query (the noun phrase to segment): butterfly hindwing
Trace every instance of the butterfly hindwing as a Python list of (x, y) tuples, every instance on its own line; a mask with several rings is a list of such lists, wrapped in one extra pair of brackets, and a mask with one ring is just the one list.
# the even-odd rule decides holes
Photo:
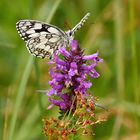
[(58, 36), (52, 34), (50, 39), (45, 36), (47, 35), (42, 35), (38, 37), (34, 38), (32, 38), (29, 40), (28, 40), (26, 45), (30, 53), (38, 57), (44, 58), (47, 57), (51, 58), (54, 52), (58, 53), (56, 52), (58, 51), (60, 46), (61, 46), (63, 40)]

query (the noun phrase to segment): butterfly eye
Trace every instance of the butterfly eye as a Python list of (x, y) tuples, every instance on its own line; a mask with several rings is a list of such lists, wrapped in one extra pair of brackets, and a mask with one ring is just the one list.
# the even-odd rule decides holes
[(69, 36), (72, 36), (72, 31), (70, 31), (69, 34)]

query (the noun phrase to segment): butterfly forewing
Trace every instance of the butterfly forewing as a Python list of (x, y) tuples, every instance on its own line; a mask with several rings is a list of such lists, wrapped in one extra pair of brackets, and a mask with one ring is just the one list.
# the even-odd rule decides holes
[(67, 43), (66, 36), (65, 32), (64, 32), (60, 29), (52, 25), (46, 24), (38, 21), (30, 20), (20, 20), (16, 25), (17, 30), (21, 37), (26, 43), (26, 45), (30, 53), (38, 57), (44, 58), (47, 57), (51, 58), (54, 52), (58, 53), (57, 52), (58, 50), (62, 45), (66, 45)]

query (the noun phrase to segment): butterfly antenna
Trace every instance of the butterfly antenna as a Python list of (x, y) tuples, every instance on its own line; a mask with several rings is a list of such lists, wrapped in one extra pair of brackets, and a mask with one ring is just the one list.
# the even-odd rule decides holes
[(74, 33), (82, 27), (90, 15), (90, 13), (87, 13), (76, 26), (71, 30), (72, 34), (73, 36), (74, 34)]

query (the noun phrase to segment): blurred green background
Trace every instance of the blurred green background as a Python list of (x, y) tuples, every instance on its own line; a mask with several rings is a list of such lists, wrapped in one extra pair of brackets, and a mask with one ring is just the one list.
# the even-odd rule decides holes
[[(24, 43), (19, 36), (16, 30), (15, 25), (18, 20), (25, 19), (35, 19), (53, 24), (64, 30), (69, 30), (65, 23), (69, 24), (71, 28), (89, 11), (91, 15), (84, 26), (76, 33), (75, 38), (83, 49), (85, 49), (85, 54), (91, 54), (99, 51), (100, 57), (104, 59), (103, 63), (99, 64), (98, 70), (101, 76), (97, 79), (92, 80), (93, 86), (89, 91), (99, 98), (99, 103), (111, 110), (111, 113), (108, 119), (108, 121), (97, 125), (93, 130), (96, 135), (87, 137), (81, 136), (80, 140), (84, 139), (93, 140), (140, 140), (140, 82), (139, 78), (140, 72), (140, 24), (140, 0), (45, 0), (15, 0), (11, 1), (7, 0), (0, 0), (0, 140), (45, 140), (46, 138), (42, 133), (42, 118), (46, 116), (50, 117), (58, 115), (58, 110), (54, 108), (51, 110), (46, 110), (48, 104), (46, 95), (41, 94), (37, 94), (36, 90), (49, 90), (48, 80), (49, 80), (47, 59), (41, 59), (32, 57), (28, 52)], [(101, 113), (105, 111), (98, 108)]]

